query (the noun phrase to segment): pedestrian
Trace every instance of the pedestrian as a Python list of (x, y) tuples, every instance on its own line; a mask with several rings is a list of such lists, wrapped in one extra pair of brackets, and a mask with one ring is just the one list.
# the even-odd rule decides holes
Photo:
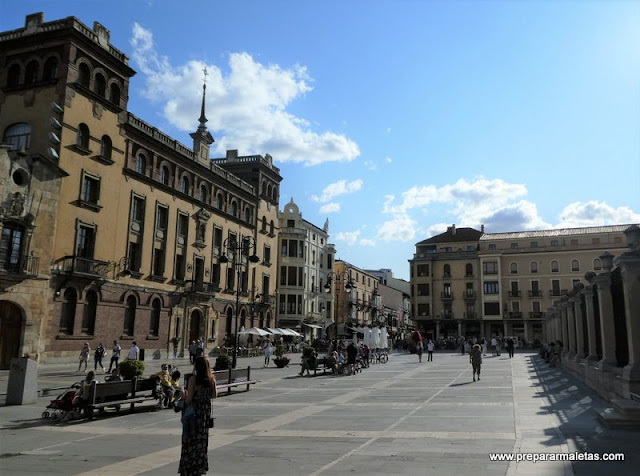
[(351, 341), (347, 347), (347, 362), (350, 374), (355, 376), (356, 371), (355, 364), (358, 351), (353, 341)]
[(113, 341), (112, 353), (108, 373), (112, 373), (112, 367), (118, 368), (118, 362), (120, 355), (121, 350), (121, 346), (118, 344), (116, 340)]
[(462, 336), (461, 336), (458, 343), (461, 350), (461, 355), (465, 355), (465, 343), (466, 345), (465, 338)]
[(270, 361), (272, 350), (272, 345), (271, 343), (268, 339), (265, 343), (263, 348), (264, 352), (264, 367), (268, 367)]
[(492, 356), (496, 356), (497, 354), (497, 340), (495, 336), (491, 338)]
[(215, 381), (208, 359), (203, 356), (195, 358), (193, 374), (189, 377), (184, 397), (185, 407), (182, 418), (183, 425), (181, 455), (178, 473), (183, 476), (207, 474), (209, 468), (208, 457), (209, 427), (213, 427), (211, 417), (211, 399), (217, 396)]
[(472, 348), (470, 354), (470, 362), (472, 365), (473, 377), (473, 381), (476, 382), (476, 374), (478, 382), (480, 379), (480, 374), (482, 359), (482, 353), (481, 348), (479, 344), (475, 344)]
[(485, 337), (482, 337), (482, 343), (483, 355), (486, 356), (487, 350), (487, 341)]
[(420, 364), (422, 361), (423, 347), (423, 343), (421, 340), (417, 342), (416, 348), (416, 352), (418, 356), (419, 362)]
[(179, 342), (179, 338), (176, 336), (174, 336), (172, 340), (173, 348), (173, 354), (174, 360), (177, 359), (177, 355)]
[(190, 346), (189, 344), (189, 349), (190, 363), (194, 364), (195, 355), (197, 347), (195, 340), (192, 340)]
[(514, 355), (514, 350), (515, 346), (514, 341), (512, 338), (508, 338), (506, 343), (509, 356), (511, 359)]
[(79, 356), (79, 366), (77, 371), (80, 372), (82, 366), (84, 363), (84, 367), (83, 371), (85, 372), (87, 371), (87, 367), (88, 357), (90, 353), (90, 349), (89, 345), (86, 341), (82, 347)]
[(138, 360), (139, 353), (139, 349), (135, 340), (134, 342), (133, 340), (131, 349), (129, 350), (128, 359), (129, 360)]
[(97, 371), (97, 368), (99, 365), (104, 373), (105, 371), (104, 367), (102, 363), (102, 359), (105, 353), (105, 350), (102, 344), (103, 343), (99, 343), (95, 351), (94, 356), (94, 371)]
[(496, 348), (497, 356), (500, 356), (501, 354), (502, 339), (498, 336), (496, 338), (497, 345)]
[(429, 339), (427, 344), (428, 360), (429, 361), (433, 361), (433, 356), (434, 344), (432, 340), (430, 339)]

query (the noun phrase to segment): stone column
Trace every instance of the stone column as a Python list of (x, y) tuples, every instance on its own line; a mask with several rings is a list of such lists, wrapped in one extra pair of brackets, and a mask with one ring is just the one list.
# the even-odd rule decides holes
[(576, 337), (575, 315), (574, 310), (572, 296), (570, 296), (563, 304), (567, 316), (568, 332), (569, 342), (568, 357), (573, 359), (577, 356)]
[(436, 340), (439, 340), (440, 338), (440, 322), (436, 320), (435, 323), (436, 335)]
[(603, 371), (608, 371), (617, 366), (617, 360), (615, 354), (615, 331), (613, 315), (613, 309), (611, 293), (611, 277), (609, 272), (605, 272), (600, 274), (593, 278), (593, 282), (597, 287), (601, 325), (601, 337), (602, 357), (598, 364), (599, 368)]
[(630, 381), (640, 381), (640, 251), (632, 251), (623, 254), (614, 260), (614, 264), (620, 268), (622, 277), (623, 285), (627, 335), (629, 354), (629, 363), (623, 368), (623, 379)]
[(563, 347), (562, 355), (567, 355), (569, 352), (569, 339), (568, 322), (566, 309), (564, 301), (567, 299), (563, 298), (558, 304), (559, 312), (561, 323), (562, 341)]
[[(585, 309), (587, 320), (587, 328), (588, 340), (589, 354), (587, 357), (587, 363), (594, 363), (598, 361), (596, 346), (595, 312), (593, 304), (593, 298), (594, 294), (593, 285), (585, 286), (584, 292), (585, 298)], [(595, 276), (595, 273), (589, 271), (585, 276), (588, 282), (591, 282)]]
[(574, 287), (575, 294), (571, 300), (575, 322), (576, 336), (576, 361), (579, 361), (585, 358), (584, 345), (584, 336), (583, 319), (581, 305), (581, 292), (584, 287), (583, 283), (577, 283)]
[(458, 336), (462, 336), (462, 322), (460, 321), (459, 320), (457, 324), (458, 330)]

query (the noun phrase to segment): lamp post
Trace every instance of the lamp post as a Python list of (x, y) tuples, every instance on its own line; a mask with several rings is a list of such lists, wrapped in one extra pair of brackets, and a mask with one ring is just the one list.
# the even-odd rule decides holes
[(239, 326), (239, 312), (240, 302), (239, 302), (241, 287), (241, 273), (243, 266), (246, 266), (247, 272), (247, 286), (249, 277), (249, 263), (255, 264), (260, 260), (256, 253), (256, 242), (254, 238), (250, 236), (245, 236), (239, 242), (234, 235), (224, 240), (222, 248), (223, 252), (219, 259), (220, 264), (228, 264), (236, 267), (236, 292), (235, 315), (235, 325), (234, 344), (232, 356), (232, 368), (236, 368), (237, 358), (237, 354)]
[[(325, 293), (330, 294), (332, 290), (331, 284), (335, 279), (336, 284), (345, 283), (345, 290), (348, 292), (355, 288), (355, 285), (353, 284), (347, 271), (339, 272), (332, 272), (327, 273), (327, 282), (324, 287)], [(338, 326), (337, 319), (334, 319), (335, 329), (335, 343), (334, 350), (337, 351), (338, 349)], [(334, 315), (338, 314), (337, 313), (337, 306), (334, 305)]]

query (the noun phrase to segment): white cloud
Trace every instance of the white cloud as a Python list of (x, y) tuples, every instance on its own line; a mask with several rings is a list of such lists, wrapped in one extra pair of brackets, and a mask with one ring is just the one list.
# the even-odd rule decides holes
[(350, 245), (354, 245), (356, 244), (361, 233), (361, 231), (357, 230), (358, 231), (348, 232), (341, 232), (337, 233), (335, 237), (336, 241), (340, 241), (345, 242)]
[(364, 166), (370, 170), (374, 171), (377, 170), (377, 166), (375, 162), (370, 160), (367, 160), (363, 162)]
[(417, 229), (417, 222), (411, 218), (408, 214), (404, 213), (396, 214), (395, 215), (392, 220), (386, 221), (377, 229), (377, 237), (384, 241), (409, 241), (414, 239)]
[(341, 180), (328, 185), (322, 192), (321, 196), (314, 195), (310, 198), (315, 202), (324, 203), (328, 202), (336, 197), (346, 194), (354, 193), (362, 189), (363, 182), (360, 178), (349, 183), (345, 180)]
[(619, 224), (623, 224), (640, 223), (640, 214), (633, 212), (629, 207), (622, 207), (614, 208), (604, 202), (590, 201), (585, 203), (579, 202), (572, 203), (566, 206), (560, 214), (560, 222), (555, 226), (560, 227), (572, 227), (595, 226)]
[(389, 126), (386, 130), (386, 133), (390, 133), (392, 130), (391, 126), (390, 128)]
[(159, 55), (154, 46), (152, 32), (135, 22), (133, 28), (131, 42), (133, 49), (132, 57), (145, 77), (146, 87), (145, 96), (151, 100), (163, 104), (163, 115), (168, 122), (181, 130), (189, 132), (195, 131), (200, 110), (203, 72), (205, 66), (209, 74), (207, 81), (207, 107), (208, 127), (214, 132), (216, 153), (222, 156), (227, 149), (238, 149), (241, 154), (268, 153), (281, 162), (297, 162), (312, 166), (325, 162), (350, 161), (361, 155), (357, 143), (345, 136), (331, 131), (317, 132), (312, 129), (309, 121), (286, 111), (291, 102), (312, 91), (311, 80), (305, 67), (298, 65), (285, 69), (277, 65), (264, 65), (255, 61), (249, 53), (233, 53), (229, 55), (229, 72), (225, 75), (217, 65), (191, 60), (179, 66), (172, 65), (167, 57)]
[(391, 163), (392, 162), (392, 158), (390, 157), (386, 157), (385, 160), (387, 163)]
[(339, 203), (332, 202), (321, 206), (319, 209), (319, 213), (323, 214), (324, 213), (335, 213), (340, 211), (341, 207)]
[(360, 240), (359, 243), (361, 246), (375, 246), (376, 243), (375, 240), (363, 238), (363, 239)]

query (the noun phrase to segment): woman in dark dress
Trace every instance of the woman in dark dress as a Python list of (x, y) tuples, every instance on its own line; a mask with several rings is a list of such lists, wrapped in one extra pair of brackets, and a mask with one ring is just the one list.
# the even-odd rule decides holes
[[(208, 359), (202, 355), (195, 359), (194, 366), (194, 374), (190, 376), (185, 393), (185, 409), (183, 413), (183, 427), (181, 456), (178, 473), (183, 476), (201, 475), (208, 473), (208, 454), (209, 420), (211, 416), (211, 399), (217, 396), (215, 384), (215, 378), (211, 370)], [(192, 416), (188, 415), (193, 412)]]

